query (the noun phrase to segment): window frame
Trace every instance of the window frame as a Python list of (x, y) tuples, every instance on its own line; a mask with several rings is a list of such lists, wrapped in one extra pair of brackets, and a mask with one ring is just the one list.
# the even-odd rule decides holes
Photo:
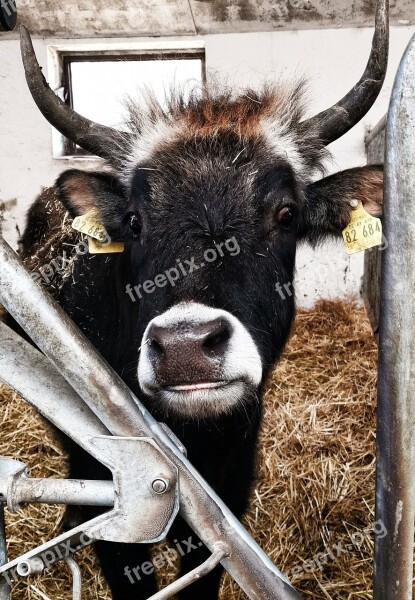
[[(206, 84), (206, 58), (204, 42), (198, 41), (190, 42), (144, 42), (140, 44), (106, 44), (100, 45), (94, 44), (78, 46), (48, 46), (48, 73), (51, 74), (50, 85), (67, 104), (73, 108), (73, 93), (71, 77), (71, 64), (75, 62), (106, 62), (119, 60), (124, 61), (177, 60), (186, 60), (193, 59), (201, 61), (202, 86)], [(54, 159), (97, 160), (97, 157), (79, 148), (52, 127), (52, 139), (53, 155)]]

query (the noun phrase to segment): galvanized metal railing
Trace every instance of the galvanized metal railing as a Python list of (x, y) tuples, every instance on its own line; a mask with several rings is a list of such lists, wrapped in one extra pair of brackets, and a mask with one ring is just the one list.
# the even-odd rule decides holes
[(374, 595), (375, 600), (412, 600), (413, 581), (415, 496), (415, 35), (405, 53), (398, 71), (392, 95), (386, 128), (384, 203), (384, 233), (389, 245), (383, 253), (382, 262), (379, 345), (377, 441), (377, 472), (376, 519), (382, 520), (389, 534), (385, 537), (376, 539), (375, 552)]
[[(54, 424), (112, 470), (115, 483), (89, 482), (80, 497), (78, 482), (52, 483), (42, 500), (56, 500), (63, 496), (76, 502), (89, 502), (92, 493), (101, 505), (111, 507), (109, 512), (2, 566), (5, 561), (5, 544), (0, 512), (0, 600), (6, 600), (9, 595), (8, 583), (1, 577), (15, 568), (27, 573), (39, 567), (39, 555), (61, 543), (79, 543), (81, 536), (87, 534), (86, 544), (98, 538), (140, 542), (158, 539), (166, 533), (177, 511), (178, 499), (181, 515), (213, 553), (205, 563), (173, 585), (155, 595), (154, 600), (167, 598), (213, 568), (220, 562), (252, 600), (299, 600), (300, 596), (268, 558), (186, 458), (182, 446), (146, 410), (53, 300), (31, 278), (16, 255), (0, 237), (0, 300), (42, 351), (44, 355), (0, 323), (0, 378), (17, 391)], [(374, 600), (411, 600), (412, 594), (415, 499), (415, 35), (403, 59), (397, 75), (388, 118), (385, 169), (385, 194), (384, 229), (388, 247), (383, 251), (379, 364), (376, 518), (384, 523), (388, 535), (375, 541)], [(3, 464), (3, 473), (8, 471), (8, 500), (12, 507), (37, 495), (32, 491), (37, 481), (21, 482), (24, 466), (13, 462)], [(139, 496), (155, 519), (149, 526), (130, 514), (131, 503)], [(122, 468), (126, 453), (141, 473), (139, 477), (129, 477)], [(70, 558), (68, 563), (74, 575), (74, 598), (80, 598), (80, 583), (76, 565)], [(160, 519), (160, 505), (168, 516)], [(6, 497), (0, 495), (0, 511)], [(56, 396), (62, 400), (57, 407)], [(127, 518), (128, 528), (122, 527)]]
[[(160, 451), (150, 468), (157, 470), (157, 460), (163, 471), (172, 466), (179, 471), (180, 487), (171, 472), (168, 478), (179, 491), (180, 514), (216, 557), (221, 549), (224, 555), (220, 562), (252, 600), (298, 600), (300, 596), (249, 535), (243, 527), (187, 459), (176, 443), (147, 411), (52, 298), (32, 279), (10, 247), (0, 237), (0, 301), (29, 335), (55, 368), (45, 364), (46, 358), (3, 326), (0, 330), (0, 378), (17, 391), (65, 433), (103, 462), (107, 455), (107, 464), (113, 470), (114, 479), (119, 478), (119, 488), (131, 496), (140, 495), (141, 500), (148, 499), (148, 510), (155, 506), (150, 520), (156, 522), (162, 512), (156, 502), (156, 497), (148, 498), (147, 491), (151, 472), (127, 482), (123, 481), (122, 458), (127, 449), (120, 448), (120, 459), (117, 464), (116, 455), (121, 440), (152, 441)], [(132, 528), (118, 530), (118, 523), (106, 522), (103, 517), (97, 517), (86, 530), (81, 526), (72, 532), (72, 538), (86, 532), (91, 539), (119, 539), (119, 535), (128, 535)], [(13, 570), (22, 560), (29, 561), (47, 550), (47, 544), (0, 568), (0, 575)], [(123, 538), (119, 541), (148, 541), (160, 538), (160, 531), (141, 537), (142, 522), (135, 516), (134, 526), (139, 533), (136, 540)], [(137, 444), (136, 451), (143, 463), (143, 444)], [(54, 540), (54, 545), (68, 539), (68, 534)], [(56, 394), (66, 402), (56, 403)], [(159, 524), (162, 533), (168, 524)], [(129, 464), (128, 472), (136, 471)], [(109, 450), (111, 435), (114, 442)]]

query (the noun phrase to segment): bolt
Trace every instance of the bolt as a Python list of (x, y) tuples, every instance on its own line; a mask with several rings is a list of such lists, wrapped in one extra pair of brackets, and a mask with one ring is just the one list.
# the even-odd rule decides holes
[(354, 199), (350, 200), (350, 206), (354, 209), (356, 209), (359, 205), (359, 201), (357, 199)]
[(165, 479), (160, 477), (156, 477), (152, 482), (152, 487), (153, 491), (157, 494), (163, 494), (168, 490), (169, 484), (168, 480)]

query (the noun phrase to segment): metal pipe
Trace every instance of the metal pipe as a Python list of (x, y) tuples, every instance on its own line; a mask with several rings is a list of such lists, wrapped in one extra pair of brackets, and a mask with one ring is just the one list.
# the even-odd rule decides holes
[(366, 136), (364, 141), (366, 146), (370, 144), (372, 140), (376, 138), (383, 129), (385, 129), (387, 119), (387, 115), (385, 115), (371, 130), (367, 132)]
[[(178, 468), (180, 473), (180, 510), (183, 517), (212, 552), (217, 542), (222, 542), (231, 548), (230, 556), (221, 562), (251, 600), (299, 600), (300, 596), (250, 536), (213, 490), (180, 451), (172, 440), (98, 353), (90, 343), (52, 298), (34, 282), (16, 255), (2, 238), (0, 238), (0, 300), (7, 309), (112, 434), (124, 436), (151, 436)], [(75, 441), (79, 438), (76, 430), (69, 433)]]
[(69, 568), (72, 574), (73, 583), (72, 584), (72, 600), (81, 600), (82, 596), (82, 578), (81, 571), (77, 563), (73, 557), (66, 557), (65, 561)]
[[(17, 392), (28, 402), (38, 410), (42, 416), (54, 424), (64, 433), (70, 437), (76, 427), (77, 443), (93, 456), (94, 448), (89, 441), (92, 436), (110, 435), (110, 432), (90, 409), (45, 356), (2, 322), (0, 322), (0, 380)], [(4, 476), (0, 463), (0, 474)]]
[(0, 497), (7, 498), (9, 493), (11, 496), (10, 501), (16, 506), (26, 503), (63, 504), (69, 505), (110, 507), (114, 505), (115, 495), (113, 481), (61, 479), (18, 478), (14, 480), (10, 486), (9, 479), (5, 478), (0, 478)]
[[(4, 503), (0, 501), (0, 566), (1, 566), (7, 563), (7, 557), (6, 534), (5, 530), (4, 507)], [(10, 587), (8, 583), (4, 578), (0, 578), (0, 600), (10, 600)]]
[(386, 132), (384, 225), (385, 236), (389, 244), (382, 257), (381, 300), (381, 313), (379, 343), (377, 438), (377, 468), (376, 519), (381, 521), (388, 532), (387, 536), (375, 540), (374, 596), (375, 600), (412, 600), (415, 501), (415, 35), (403, 58), (396, 77), (388, 117)]
[(211, 556), (199, 566), (194, 569), (149, 598), (147, 600), (166, 600), (200, 579), (209, 573), (229, 554), (229, 550), (219, 543)]
[(41, 573), (45, 570), (45, 565), (42, 559), (38, 557), (35, 557), (30, 559), (21, 561), (17, 566), (16, 570), (19, 576), (24, 577), (28, 577), (32, 575)]

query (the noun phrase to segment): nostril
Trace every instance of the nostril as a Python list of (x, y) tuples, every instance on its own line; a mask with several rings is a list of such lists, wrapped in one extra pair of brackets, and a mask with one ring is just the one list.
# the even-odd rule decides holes
[(213, 332), (206, 337), (204, 341), (202, 346), (204, 353), (208, 356), (215, 356), (219, 354), (223, 354), (225, 352), (228, 343), (231, 336), (231, 330), (227, 325), (223, 325), (219, 331)]
[(149, 350), (153, 358), (159, 358), (163, 357), (164, 353), (164, 349), (161, 345), (156, 339), (153, 338), (149, 340)]

